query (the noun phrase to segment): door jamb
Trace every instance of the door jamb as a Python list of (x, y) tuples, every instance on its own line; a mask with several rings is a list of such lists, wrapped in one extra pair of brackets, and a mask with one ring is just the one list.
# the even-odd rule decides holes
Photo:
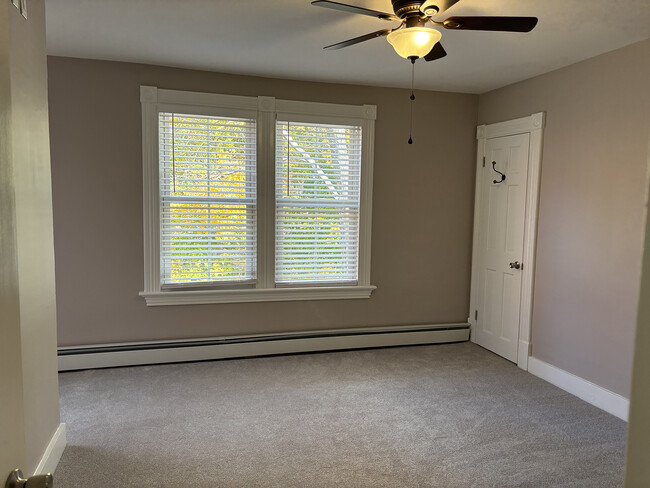
[(477, 126), (477, 155), (472, 262), (469, 321), (471, 325), (472, 341), (476, 343), (476, 324), (475, 313), (478, 303), (478, 272), (480, 268), (478, 247), (480, 231), (480, 206), (481, 198), (483, 157), (485, 156), (485, 146), (488, 139), (525, 133), (530, 134), (526, 201), (525, 210), (524, 238), (522, 282), (519, 329), (519, 337), (517, 353), (517, 365), (524, 370), (528, 370), (528, 359), (532, 354), (531, 334), (536, 240), (542, 153), (543, 131), (545, 124), (545, 112), (538, 112), (529, 116), (498, 123)]

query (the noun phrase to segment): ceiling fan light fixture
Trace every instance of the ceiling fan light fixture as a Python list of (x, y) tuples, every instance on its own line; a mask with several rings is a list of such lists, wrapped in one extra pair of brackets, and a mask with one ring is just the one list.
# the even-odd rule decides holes
[(410, 59), (423, 57), (428, 54), (436, 43), (440, 40), (442, 36), (440, 32), (434, 29), (419, 27), (408, 27), (391, 32), (387, 37), (388, 42), (392, 45), (398, 55), (404, 58)]

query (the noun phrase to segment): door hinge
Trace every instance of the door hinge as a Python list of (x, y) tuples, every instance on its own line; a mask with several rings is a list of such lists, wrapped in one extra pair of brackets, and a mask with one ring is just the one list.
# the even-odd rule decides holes
[(486, 161), (486, 159), (484, 155), (482, 161), (482, 166), (485, 167)]

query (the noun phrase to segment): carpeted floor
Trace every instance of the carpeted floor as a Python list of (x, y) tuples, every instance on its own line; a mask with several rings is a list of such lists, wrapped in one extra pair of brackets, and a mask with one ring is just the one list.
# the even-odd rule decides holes
[(521, 370), (514, 365), (472, 343), (408, 347), (85, 371), (60, 374), (62, 421), (67, 423), (68, 443), (55, 475), (56, 488), (181, 487), (515, 487), (614, 487), (622, 485), (626, 423)]

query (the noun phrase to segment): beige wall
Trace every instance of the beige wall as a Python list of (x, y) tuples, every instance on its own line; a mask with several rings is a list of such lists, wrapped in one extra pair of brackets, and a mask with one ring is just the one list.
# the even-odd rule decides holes
[[(625, 487), (630, 488), (641, 488), (647, 486), (650, 475), (650, 404), (650, 356), (648, 352), (650, 348), (650, 225), (648, 221), (647, 202), (646, 204), (645, 242), (637, 325), (630, 409), (630, 416), (627, 445)], [(648, 164), (650, 168), (650, 148), (648, 158)]]
[(1, 312), (0, 329), (2, 336), (0, 343), (0, 392), (0, 439), (0, 484), (4, 482), (9, 472), (16, 467), (23, 466), (25, 461), (25, 438), (24, 429), (22, 377), (20, 337), (20, 303), (18, 293), (18, 268), (16, 250), (16, 218), (13, 185), (13, 166), (11, 136), (11, 106), (9, 30), (10, 15), (15, 14), (10, 9), (10, 2), (0, 2), (0, 205), (0, 308)]
[[(463, 322), (467, 319), (471, 248), (477, 96), (419, 91), (415, 111), (414, 145), (408, 146), (409, 91), (405, 90), (288, 81), (122, 63), (50, 57), (49, 74), (59, 345), (74, 345), (349, 327)], [(370, 300), (356, 300), (148, 307), (137, 293), (143, 289), (141, 129), (139, 85), (155, 85), (162, 88), (350, 104), (376, 104), (379, 112), (376, 125), (371, 282), (378, 287)]]
[(9, 2), (2, 2), (0, 9), (0, 31), (3, 37), (0, 46), (0, 101), (2, 106), (0, 168), (0, 238), (3, 244), (0, 259), (1, 278), (2, 332), (0, 368), (0, 423), (2, 439), (0, 443), (0, 480), (4, 481), (10, 470), (19, 467), (27, 474), (34, 471), (59, 423), (58, 389), (56, 355), (56, 324), (53, 238), (45, 46), (45, 13), (43, 0), (30, 0), (29, 17), (26, 21)]
[(548, 114), (544, 138), (532, 334), (533, 356), (624, 396), (629, 396), (630, 379), (641, 262), (648, 133), (650, 121), (650, 39), (538, 77), (481, 95), (479, 99), (479, 123), (492, 123), (544, 111)]

